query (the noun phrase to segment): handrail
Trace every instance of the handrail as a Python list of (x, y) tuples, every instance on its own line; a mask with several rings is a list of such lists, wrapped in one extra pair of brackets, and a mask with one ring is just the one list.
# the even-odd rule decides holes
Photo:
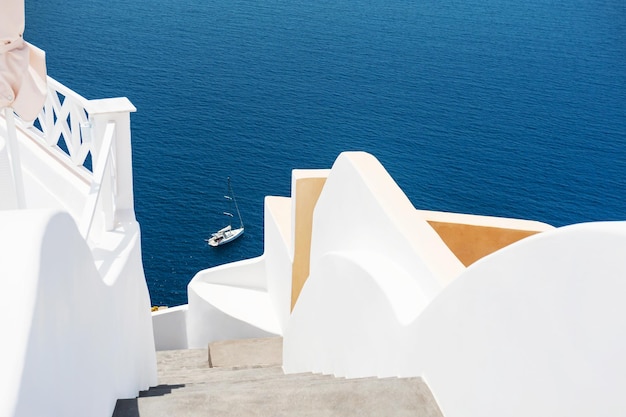
[(48, 77), (48, 94), (45, 104), (36, 120), (32, 124), (15, 117), (22, 133), (45, 149), (51, 155), (50, 164), (60, 164), (89, 184), (89, 191), (81, 189), (80, 193), (85, 195), (84, 205), (77, 205), (77, 199), (71, 200), (63, 195), (56, 196), (62, 200), (66, 198), (65, 204), (80, 227), (81, 234), (87, 239), (96, 226), (98, 230), (109, 231), (115, 228), (121, 217), (134, 219), (132, 183), (132, 166), (130, 142), (130, 113), (136, 110), (127, 98), (117, 98), (88, 100), (52, 78)]
[(89, 100), (85, 98), (69, 88), (58, 81), (48, 76), (47, 81), (48, 87), (49, 85), (49, 90), (55, 91), (67, 97), (71, 97), (79, 104), (83, 107), (89, 107)]

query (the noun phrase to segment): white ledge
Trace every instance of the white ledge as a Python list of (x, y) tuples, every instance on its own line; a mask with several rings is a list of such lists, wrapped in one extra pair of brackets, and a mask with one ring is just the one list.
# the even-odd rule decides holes
[(136, 112), (136, 107), (132, 104), (128, 98), (124, 97), (119, 97), (115, 98), (109, 98), (103, 99), (89, 100), (85, 105), (85, 109), (92, 115), (108, 113), (125, 112)]

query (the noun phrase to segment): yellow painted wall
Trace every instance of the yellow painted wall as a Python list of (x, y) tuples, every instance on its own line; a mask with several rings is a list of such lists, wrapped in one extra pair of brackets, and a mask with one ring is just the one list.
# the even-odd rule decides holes
[(479, 259), (515, 242), (539, 232), (537, 231), (510, 229), (494, 227), (442, 222), (431, 221), (427, 222), (432, 226), (446, 244), (459, 260), (467, 267)]
[(314, 177), (316, 178), (302, 178), (296, 180), (296, 199), (295, 203), (294, 258), (292, 269), (292, 286), (291, 309), (292, 311), (304, 284), (309, 275), (310, 261), (311, 236), (312, 232), (313, 212), (326, 180), (326, 178)]

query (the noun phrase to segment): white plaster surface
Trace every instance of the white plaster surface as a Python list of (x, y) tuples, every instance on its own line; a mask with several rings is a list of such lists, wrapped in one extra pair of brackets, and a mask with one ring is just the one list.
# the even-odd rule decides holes
[(134, 397), (138, 391), (156, 383), (156, 363), (150, 317), (150, 304), (142, 269), (138, 228), (136, 224), (127, 248), (127, 256), (121, 256), (112, 270), (120, 269), (123, 273), (107, 284), (96, 268), (89, 248), (79, 233), (74, 220), (66, 213), (53, 210), (0, 211), (0, 293), (6, 295), (3, 299), (3, 314), (0, 318), (0, 331), (2, 335), (0, 416), (111, 416), (117, 398)]
[[(266, 292), (226, 286), (210, 285), (205, 288), (211, 292), (205, 294), (196, 292), (194, 287), (188, 290), (189, 313), (187, 322), (188, 344), (190, 349), (206, 348), (209, 343), (216, 341), (247, 338), (266, 337), (277, 334), (266, 329), (275, 328), (275, 317), (271, 314), (269, 300)], [(216, 298), (206, 297), (202, 295), (211, 295), (222, 297), (221, 303), (216, 305), (212, 303)], [(253, 314), (258, 311), (257, 317)], [(237, 313), (246, 313), (241, 316)], [(228, 303), (227, 307), (223, 303)]]
[[(19, 126), (16, 132), (18, 140), (26, 203), (27, 208), (54, 208), (71, 213), (75, 218), (79, 218), (83, 208), (87, 192), (89, 188), (88, 175), (80, 175), (80, 169), (69, 168), (69, 158), (28, 138)], [(0, 116), (0, 137), (8, 134), (4, 118)]]
[(289, 319), (291, 307), (291, 282), (293, 255), (292, 249), (293, 245), (291, 230), (292, 207), (291, 199), (287, 197), (265, 197), (264, 243), (265, 251), (264, 256), (266, 260), (267, 290), (273, 306), (281, 335)]
[(406, 196), (374, 157), (363, 152), (348, 152), (340, 155), (334, 164), (314, 211), (310, 275), (304, 286), (284, 334), (285, 354), (284, 366), (289, 372), (312, 371), (351, 377), (396, 375), (399, 369), (388, 363), (396, 359), (398, 340), (403, 330), (414, 321), (433, 298), (452, 280), (466, 270), (424, 218), (418, 215)]
[(267, 336), (272, 330), (277, 328), (277, 322), (266, 287), (265, 264), (264, 256), (200, 271), (188, 285), (187, 335), (189, 348), (205, 348), (208, 343), (220, 340)]
[(415, 209), (406, 196), (377, 160), (372, 155), (362, 152), (344, 152), (336, 159), (314, 211), (311, 251), (311, 277), (315, 274), (315, 268), (320, 258), (327, 252), (348, 250), (361, 251), (379, 251), (412, 276), (421, 288), (422, 296), (429, 299), (438, 293), (442, 287), (466, 269), (426, 221), (415, 216)]
[[(621, 415), (626, 408), (626, 399), (621, 391), (626, 384), (626, 360), (623, 354), (626, 348), (626, 304), (622, 301), (626, 290), (626, 222), (584, 224), (550, 230), (520, 241), (478, 261), (444, 288), (409, 322), (401, 320), (396, 305), (404, 301), (378, 284), (381, 279), (389, 280), (381, 272), (385, 261), (375, 258), (387, 255), (387, 246), (376, 246), (376, 255), (345, 253), (334, 248), (320, 257), (302, 291), (284, 335), (283, 368), (288, 372), (320, 372), (349, 377), (384, 376), (421, 376), (426, 380), (446, 417), (466, 416), (566, 416)], [(416, 293), (393, 278), (397, 291), (404, 286), (411, 295)]]
[(187, 317), (188, 305), (185, 304), (180, 306), (172, 307), (152, 312), (152, 320), (154, 336), (155, 348), (158, 351), (164, 350), (187, 349), (188, 345), (187, 340), (186, 319)]
[(424, 375), (446, 416), (565, 416), (624, 415), (626, 399), (622, 391), (626, 384), (626, 304), (623, 300), (626, 293), (626, 221), (583, 224), (561, 228), (525, 239), (477, 262), (437, 297), (418, 319), (402, 343), (406, 356), (415, 360), (406, 362), (406, 373)]

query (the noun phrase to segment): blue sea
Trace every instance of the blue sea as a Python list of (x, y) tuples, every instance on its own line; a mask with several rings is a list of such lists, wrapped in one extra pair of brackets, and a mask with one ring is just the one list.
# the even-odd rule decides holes
[[(263, 200), (266, 195), (289, 195), (292, 168), (329, 168), (342, 150), (363, 150), (375, 154), (417, 208), (532, 219), (558, 226), (589, 221), (626, 219), (626, 2), (619, 0), (177, 0), (26, 0), (26, 38), (46, 51), (49, 74), (88, 99), (127, 96), (139, 110), (132, 117), (135, 208), (141, 227), (144, 266), (153, 305), (186, 304), (186, 285), (201, 269), (263, 254)], [(224, 195), (230, 175), (246, 227), (245, 236), (228, 246), (214, 250), (203, 240), (224, 224)]]

